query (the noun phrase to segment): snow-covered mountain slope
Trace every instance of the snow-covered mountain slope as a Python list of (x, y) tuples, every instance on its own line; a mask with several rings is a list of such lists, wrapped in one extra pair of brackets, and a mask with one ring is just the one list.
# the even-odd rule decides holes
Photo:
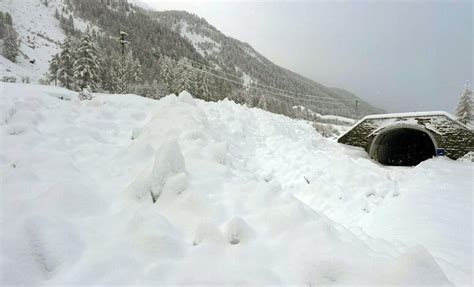
[[(355, 100), (359, 100), (359, 113), (362, 115), (382, 112), (382, 111), (359, 99), (353, 94), (344, 90), (327, 87), (274, 64), (247, 44), (227, 36), (201, 18), (183, 11), (156, 12), (127, 5), (131, 14), (123, 13), (99, 0), (71, 0), (67, 6), (65, 0), (26, 0), (22, 1), (4, 0), (0, 2), (0, 10), (11, 13), (13, 20), (13, 26), (19, 33), (21, 40), (21, 54), (18, 58), (18, 63), (13, 63), (0, 56), (0, 76), (15, 76), (19, 82), (22, 77), (29, 77), (33, 83), (44, 77), (48, 69), (48, 63), (53, 55), (58, 52), (58, 46), (65, 36), (58, 19), (54, 17), (57, 8), (59, 17), (73, 17), (73, 28), (83, 31), (89, 26), (101, 31), (104, 38), (116, 43), (117, 30), (123, 29), (133, 34), (129, 49), (140, 58), (146, 79), (151, 82), (159, 71), (160, 58), (165, 55), (170, 56), (176, 60), (185, 57), (214, 67), (213, 73), (220, 75), (215, 79), (229, 78), (234, 82), (240, 78), (247, 87), (254, 84), (262, 84), (257, 91), (255, 86), (249, 93), (258, 98), (263, 92), (275, 101), (274, 105), (285, 103), (289, 106), (303, 105), (319, 113), (355, 117)], [(231, 82), (227, 81), (220, 85), (232, 86)], [(139, 17), (133, 17), (133, 21), (129, 21), (132, 14)], [(124, 3), (128, 1), (111, 1)]]
[[(316, 103), (303, 101), (304, 105), (314, 110), (329, 114), (337, 114), (355, 117), (354, 102), (358, 99), (361, 114), (380, 113), (384, 111), (371, 106), (351, 93), (342, 89), (328, 87), (277, 65), (270, 61), (257, 51), (249, 44), (227, 36), (211, 25), (204, 19), (184, 11), (162, 11), (152, 13), (156, 19), (169, 28), (177, 32), (191, 43), (198, 52), (210, 63), (222, 71), (239, 76), (245, 84), (260, 84), (298, 93), (306, 95), (315, 96), (313, 100), (320, 101)], [(335, 100), (341, 105), (327, 104)], [(272, 92), (277, 94), (282, 92), (273, 88)]]
[[(2, 0), (0, 3), (0, 10), (11, 14), (13, 21), (13, 26), (19, 35), (20, 41), (20, 54), (17, 59), (17, 63), (13, 63), (0, 55), (0, 78), (6, 76), (12, 76), (20, 79), (23, 77), (29, 77), (32, 83), (43, 77), (48, 70), (49, 62), (52, 56), (59, 51), (59, 45), (63, 40), (65, 36), (63, 31), (59, 26), (59, 21), (54, 17), (55, 9), (61, 9), (63, 4), (62, 0), (49, 0), (47, 6), (38, 0)], [(29, 62), (34, 60), (34, 64)]]
[[(29, 78), (29, 81), (36, 83), (40, 79), (45, 79), (45, 75), (48, 71), (49, 63), (53, 55), (59, 52), (59, 47), (65, 37), (64, 29), (61, 29), (59, 20), (55, 18), (56, 9), (59, 14), (65, 17), (72, 16), (71, 12), (66, 13), (62, 9), (66, 7), (64, 0), (2, 0), (0, 3), (0, 11), (7, 12), (11, 14), (13, 22), (13, 26), (19, 36), (20, 46), (20, 54), (17, 58), (17, 62), (13, 63), (4, 57), (0, 55), (0, 78), (7, 77), (14, 77), (19, 81), (23, 78)], [(84, 31), (89, 27), (94, 30), (99, 31), (98, 27), (78, 17), (73, 19), (74, 27), (80, 31)]]
[(372, 285), (391, 284), (406, 286), (412, 284), (421, 285), (470, 284), (472, 263), (471, 222), (472, 163), (456, 162), (446, 159), (432, 159), (414, 168), (383, 167), (368, 160), (363, 151), (340, 145), (319, 135), (308, 123), (235, 104), (227, 100), (216, 103), (196, 100), (186, 93), (157, 101), (132, 95), (96, 95), (92, 101), (78, 101), (76, 93), (55, 87), (2, 83), (0, 109), (0, 173), (2, 196), (1, 229), (1, 282), (5, 285), (22, 283), (27, 285), (52, 284), (232, 284)]

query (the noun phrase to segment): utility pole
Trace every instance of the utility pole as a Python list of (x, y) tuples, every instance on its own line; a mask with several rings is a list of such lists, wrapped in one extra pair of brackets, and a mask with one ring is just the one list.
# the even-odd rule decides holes
[(359, 120), (359, 102), (356, 98), (355, 102), (356, 118), (356, 120)]
[(122, 55), (124, 58), (125, 50), (125, 45), (130, 43), (124, 38), (129, 35), (126, 32), (122, 31), (120, 31), (120, 43), (122, 46), (122, 51), (121, 49)]
[(127, 79), (125, 79), (126, 75), (125, 58), (125, 45), (129, 44), (129, 42), (124, 38), (129, 35), (124, 31), (120, 31), (120, 35), (121, 53), (122, 58), (121, 61), (121, 75), (120, 92), (124, 94), (127, 90)]

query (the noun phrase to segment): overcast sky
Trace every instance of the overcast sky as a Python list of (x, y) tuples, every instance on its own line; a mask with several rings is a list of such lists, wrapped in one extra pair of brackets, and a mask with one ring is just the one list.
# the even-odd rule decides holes
[(474, 38), (472, 18), (474, 11), (471, 1), (417, 1), (390, 2), (360, 1), (326, 2), (304, 1), (179, 1), (140, 0), (158, 10), (186, 10), (205, 18), (208, 22), (227, 35), (251, 44), (256, 50), (275, 63), (301, 74), (325, 85), (344, 88), (375, 105), (392, 112), (424, 110), (442, 110), (453, 112), (465, 82), (473, 79), (473, 44)]

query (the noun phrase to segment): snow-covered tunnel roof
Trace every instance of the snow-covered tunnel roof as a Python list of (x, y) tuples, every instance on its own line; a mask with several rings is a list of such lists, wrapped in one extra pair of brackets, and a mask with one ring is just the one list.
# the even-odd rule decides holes
[(361, 123), (367, 120), (389, 119), (390, 118), (403, 118), (426, 117), (430, 117), (443, 116), (454, 122), (464, 128), (469, 130), (473, 129), (457, 120), (455, 116), (447, 112), (443, 111), (423, 111), (421, 112), (414, 112), (392, 113), (368, 115), (364, 117), (354, 124), (352, 128), (349, 129), (338, 138), (339, 139), (343, 137), (350, 132), (357, 126)]

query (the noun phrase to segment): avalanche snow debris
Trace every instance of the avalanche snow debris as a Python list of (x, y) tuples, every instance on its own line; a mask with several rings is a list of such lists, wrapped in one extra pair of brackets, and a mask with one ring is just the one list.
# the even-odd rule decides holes
[[(419, 284), (431, 285), (468, 284), (472, 279), (472, 163), (438, 159), (429, 160), (414, 168), (385, 167), (372, 162), (358, 149), (343, 146), (321, 136), (308, 123), (237, 105), (227, 100), (215, 103), (192, 99), (190, 95), (168, 96), (158, 101), (131, 95), (95, 95), (91, 101), (60, 101), (72, 93), (61, 88), (16, 84), (2, 84), (0, 170), (2, 195), (1, 230), (0, 239), (2, 244), (1, 277), (2, 284), (128, 284), (305, 284), (396, 285)], [(25, 132), (12, 134), (10, 130), (21, 122)]]
[(155, 159), (154, 165), (150, 175), (151, 179), (151, 192), (154, 203), (164, 191), (172, 192), (179, 194), (183, 192), (187, 185), (187, 180), (186, 169), (182, 153), (178, 143), (176, 140), (171, 140), (164, 143), (159, 149)]

